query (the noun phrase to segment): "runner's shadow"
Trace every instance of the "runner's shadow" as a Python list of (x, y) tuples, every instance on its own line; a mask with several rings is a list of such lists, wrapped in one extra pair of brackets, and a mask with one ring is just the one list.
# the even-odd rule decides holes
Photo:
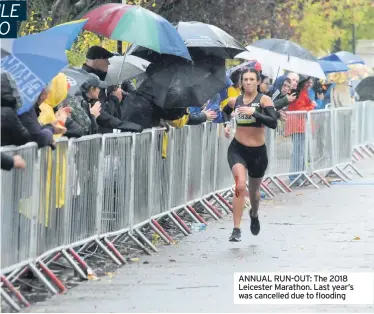
[(247, 257), (251, 255), (256, 255), (261, 253), (259, 245), (252, 245), (254, 244), (244, 247), (239, 247), (229, 248), (229, 252), (234, 256), (238, 258), (242, 258)]

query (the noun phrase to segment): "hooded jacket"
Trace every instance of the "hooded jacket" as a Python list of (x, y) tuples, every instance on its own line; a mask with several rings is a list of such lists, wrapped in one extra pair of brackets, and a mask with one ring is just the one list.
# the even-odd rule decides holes
[[(66, 98), (68, 94), (68, 84), (66, 75), (60, 72), (51, 82), (49, 88), (49, 93), (46, 99), (39, 107), (40, 112), (38, 120), (42, 125), (47, 125), (57, 121), (55, 113), (57, 106), (63, 102)], [(74, 120), (69, 117), (66, 121), (65, 126), (67, 128), (67, 132), (63, 135), (71, 138), (72, 137), (81, 137), (83, 134), (83, 130)], [(59, 134), (53, 135), (56, 138), (63, 136)]]

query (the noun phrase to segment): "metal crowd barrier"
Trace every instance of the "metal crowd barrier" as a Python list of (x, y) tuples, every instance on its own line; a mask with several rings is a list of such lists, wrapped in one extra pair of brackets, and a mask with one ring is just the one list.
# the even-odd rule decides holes
[[(233, 209), (226, 197), (231, 195), (233, 180), (227, 161), (227, 150), (231, 140), (224, 137), (223, 125), (205, 123), (198, 126), (187, 126), (181, 129), (171, 128), (168, 132), (164, 129), (147, 130), (140, 134), (115, 134), (95, 135), (69, 140), (63, 138), (58, 140), (55, 151), (47, 147), (39, 150), (34, 142), (21, 147), (4, 147), (0, 150), (9, 154), (20, 154), (26, 160), (27, 166), (25, 170), (2, 171), (1, 242), (1, 295), (17, 310), (21, 309), (17, 302), (27, 306), (28, 302), (13, 285), (22, 275), (31, 270), (52, 294), (67, 290), (60, 279), (50, 270), (49, 265), (61, 257), (65, 258), (81, 277), (86, 279), (90, 268), (81, 256), (97, 254), (108, 257), (119, 265), (127, 263), (121, 248), (125, 242), (131, 241), (148, 254), (158, 250), (149, 237), (149, 230), (155, 232), (167, 244), (172, 243), (172, 237), (162, 225), (163, 220), (175, 225), (182, 234), (187, 235), (192, 232), (186, 220), (206, 224), (207, 215), (217, 220)], [(287, 122), (280, 122), (276, 130), (266, 129), (266, 140), (269, 164), (261, 189), (270, 197), (276, 196), (273, 185), (282, 192), (289, 192), (294, 184), (301, 186), (308, 182), (318, 188), (313, 176), (318, 177), (324, 184), (329, 185), (325, 178), (333, 172), (344, 180), (350, 180), (349, 168), (359, 174), (351, 158), (362, 158), (374, 155), (374, 102), (357, 103), (355, 108), (346, 108), (305, 112), (289, 112)]]

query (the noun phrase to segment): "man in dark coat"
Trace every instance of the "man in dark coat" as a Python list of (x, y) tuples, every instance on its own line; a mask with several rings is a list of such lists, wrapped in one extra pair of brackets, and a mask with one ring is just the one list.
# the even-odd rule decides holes
[[(142, 127), (136, 124), (121, 120), (114, 116), (113, 108), (119, 107), (123, 97), (123, 92), (121, 88), (114, 88), (108, 96), (107, 92), (107, 88), (101, 88), (99, 95), (99, 100), (101, 103), (101, 113), (96, 121), (98, 125), (98, 133), (112, 133), (114, 129), (120, 129), (121, 131), (140, 132), (142, 131)], [(101, 81), (104, 81), (107, 74), (109, 63), (110, 65), (109, 59), (114, 56), (114, 55), (102, 47), (96, 46), (91, 46), (86, 55), (86, 62), (82, 67), (82, 69), (89, 73), (93, 73), (99, 77)]]

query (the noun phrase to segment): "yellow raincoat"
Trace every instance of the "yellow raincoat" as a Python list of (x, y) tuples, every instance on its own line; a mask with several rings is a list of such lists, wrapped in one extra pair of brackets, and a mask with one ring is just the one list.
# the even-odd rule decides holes
[[(62, 152), (60, 147), (58, 145), (56, 151), (56, 182), (52, 183), (52, 151), (49, 148), (48, 155), (48, 168), (46, 182), (46, 209), (40, 208), (40, 217), (43, 217), (43, 210), (45, 210), (45, 226), (48, 226), (50, 208), (61, 208), (64, 206), (65, 198), (65, 192), (67, 164), (67, 159), (66, 152)], [(51, 82), (49, 86), (49, 93), (47, 98), (39, 107), (41, 112), (38, 118), (39, 123), (43, 125), (49, 124), (57, 120), (53, 109), (63, 101), (67, 97), (68, 91), (68, 84), (66, 75), (60, 72)], [(55, 192), (56, 194), (56, 205), (50, 204), (51, 192), (51, 185), (54, 184), (56, 188)], [(55, 133), (54, 138), (56, 139), (62, 136)]]

